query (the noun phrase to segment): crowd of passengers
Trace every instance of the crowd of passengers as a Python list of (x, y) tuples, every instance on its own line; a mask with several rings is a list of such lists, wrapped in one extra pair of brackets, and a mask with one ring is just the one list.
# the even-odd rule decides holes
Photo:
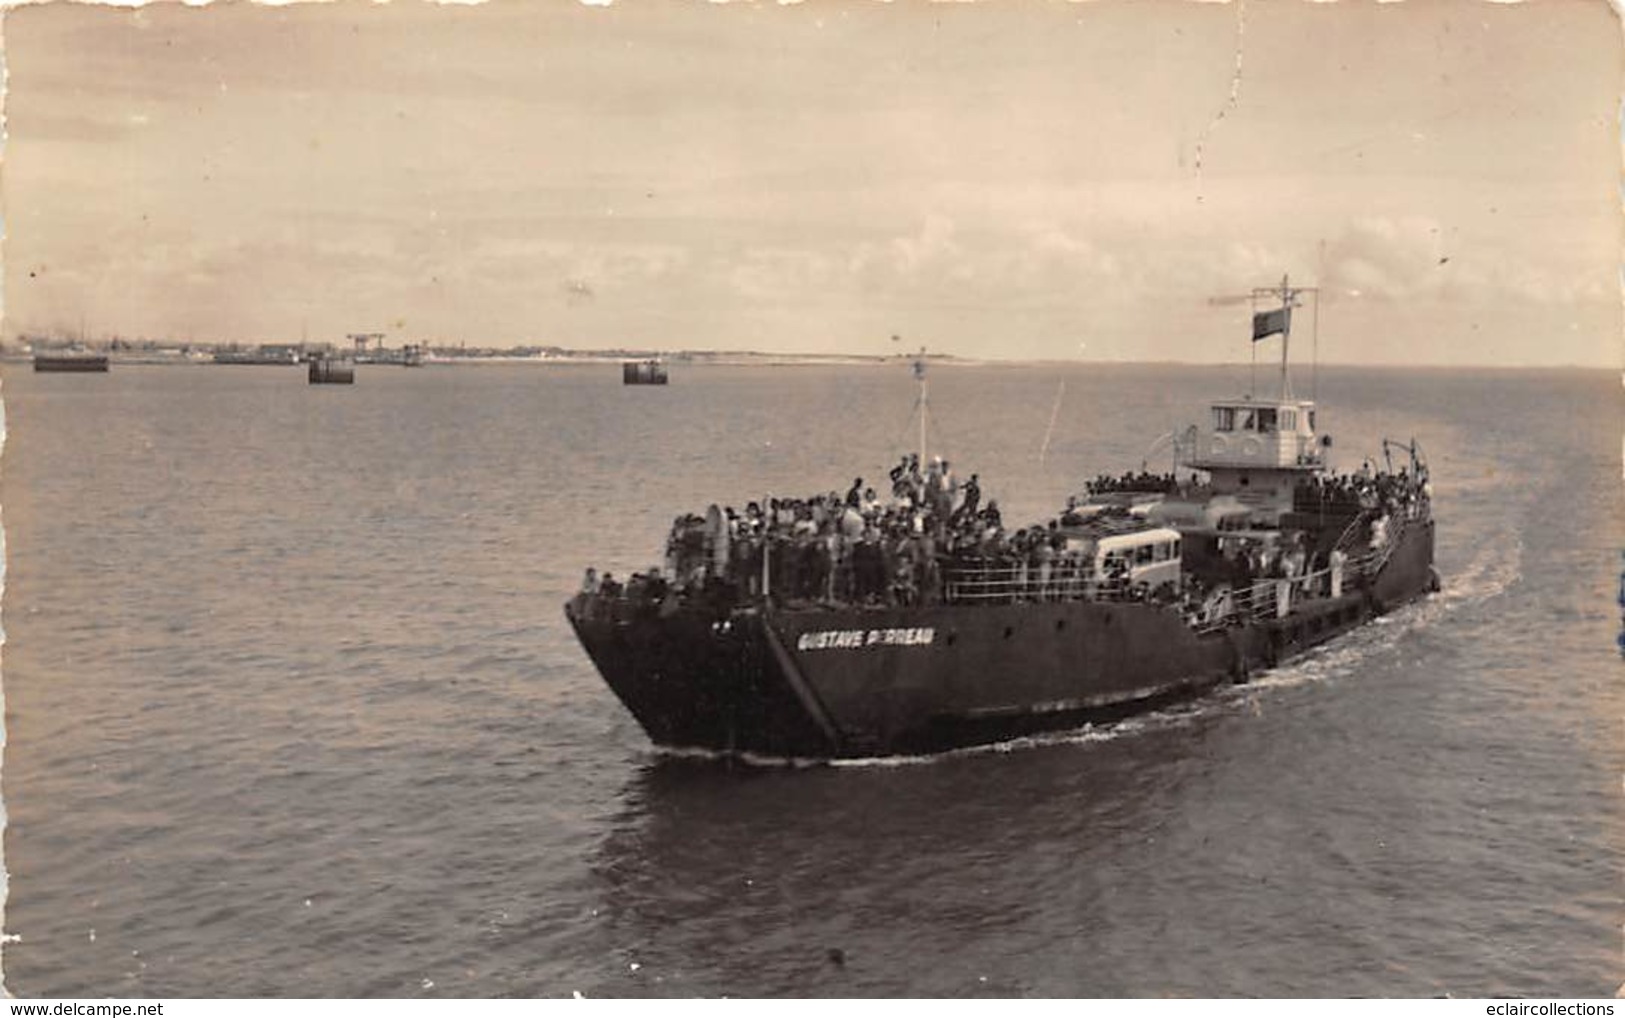
[(1329, 476), (1317, 476), (1299, 483), (1294, 492), (1294, 509), (1301, 512), (1328, 511), (1351, 513), (1366, 511), (1390, 516), (1413, 517), (1419, 514), (1430, 500), (1431, 492), (1426, 465), (1419, 465), (1413, 474), (1402, 467), (1395, 473), (1376, 471), (1368, 460), (1359, 471)]
[[(1173, 494), (1187, 487), (1181, 483), (1175, 473), (1155, 474), (1143, 470), (1137, 473), (1126, 472), (1119, 477), (1101, 474), (1086, 484), (1086, 490), (1093, 495), (1123, 492), (1140, 492)], [(1197, 483), (1193, 475), (1191, 485)]]
[[(684, 599), (698, 597), (726, 606), (762, 596), (764, 589), (779, 603), (881, 606), (932, 605), (944, 600), (990, 602), (1073, 600), (1085, 596), (1146, 600), (1178, 608), (1194, 621), (1210, 614), (1228, 589), (1243, 590), (1261, 580), (1301, 577), (1330, 565), (1329, 554), (1312, 555), (1307, 538), (1300, 534), (1270, 548), (1238, 542), (1225, 544), (1223, 569), (1207, 578), (1187, 572), (1181, 587), (1130, 585), (1128, 562), (1110, 558), (1097, 576), (1091, 555), (1069, 545), (1063, 529), (1084, 521), (1074, 497), (1063, 515), (1044, 524), (1006, 531), (996, 500), (983, 504), (979, 475), (959, 483), (947, 461), (937, 458), (922, 470), (918, 455), (908, 454), (890, 472), (887, 498), (857, 477), (844, 494), (836, 490), (801, 498), (777, 498), (678, 516), (668, 537), (665, 568), (634, 574), (624, 584), (607, 571), (601, 578), (589, 568), (582, 591), (584, 605), (598, 598), (625, 599), (649, 609), (673, 609)], [(1367, 472), (1318, 481), (1310, 490), (1358, 498), (1366, 508), (1402, 508), (1426, 497), (1426, 476), (1408, 478), (1403, 470), (1393, 475)], [(1142, 474), (1107, 480), (1141, 492), (1147, 479), (1179, 486), (1173, 475)], [(1108, 509), (1099, 516), (1130, 518), (1127, 509)]]
[[(689, 597), (708, 598), (723, 606), (762, 596), (765, 588), (777, 602), (888, 606), (931, 605), (944, 600), (1010, 601), (1069, 600), (1083, 595), (1086, 583), (1120, 596), (1151, 597), (1151, 590), (1128, 591), (1126, 562), (1113, 562), (1104, 576), (1094, 576), (1092, 559), (1082, 550), (1070, 549), (1061, 528), (1082, 521), (1071, 501), (1067, 514), (1044, 523), (1007, 532), (996, 500), (983, 503), (979, 474), (958, 482), (949, 462), (937, 458), (922, 470), (918, 455), (909, 454), (890, 471), (887, 497), (858, 477), (844, 494), (837, 490), (802, 498), (776, 498), (736, 508), (711, 506), (705, 514), (685, 514), (675, 520), (667, 542), (665, 568), (632, 575), (624, 585), (610, 573), (599, 577), (589, 569), (582, 593), (665, 607)], [(1171, 600), (1172, 587), (1154, 594)]]
[[(639, 584), (645, 597), (673, 591), (731, 602), (763, 595), (764, 583), (777, 601), (907, 605), (933, 603), (941, 596), (943, 567), (964, 554), (994, 554), (1003, 546), (1024, 547), (1031, 539), (1025, 531), (1007, 536), (996, 500), (983, 503), (979, 474), (960, 482), (949, 463), (939, 457), (923, 467), (917, 454), (909, 454), (890, 471), (885, 495), (860, 477), (843, 493), (837, 490), (800, 498), (777, 498), (747, 504), (743, 510), (712, 505), (705, 514), (685, 514), (675, 520), (666, 546), (666, 570), (636, 575), (627, 584)], [(589, 575), (586, 592), (620, 594), (620, 584), (610, 574), (600, 579)]]

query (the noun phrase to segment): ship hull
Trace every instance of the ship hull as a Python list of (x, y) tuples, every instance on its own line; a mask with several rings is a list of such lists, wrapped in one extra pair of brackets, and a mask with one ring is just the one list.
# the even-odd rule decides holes
[(988, 743), (1122, 717), (1192, 697), (1282, 663), (1426, 593), (1432, 584), (1433, 527), (1430, 521), (1406, 529), (1384, 566), (1370, 581), (1333, 597), (1307, 598), (1279, 617), (1198, 633), (1171, 609), (1143, 603), (1072, 602), (902, 608), (727, 609), (688, 605), (668, 609), (573, 601), (566, 611), (579, 639), (608, 684), (658, 746), (777, 758), (824, 759), (918, 754)]

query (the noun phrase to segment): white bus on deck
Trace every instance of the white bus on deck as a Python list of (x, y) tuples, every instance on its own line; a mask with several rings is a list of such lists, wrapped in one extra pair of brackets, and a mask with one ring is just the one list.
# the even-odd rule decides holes
[(1181, 582), (1181, 533), (1171, 528), (1154, 528), (1134, 532), (1081, 540), (1078, 547), (1085, 549), (1092, 543), (1093, 575), (1101, 580), (1109, 581), (1121, 579), (1130, 587), (1142, 585), (1152, 591), (1168, 582), (1178, 589)]

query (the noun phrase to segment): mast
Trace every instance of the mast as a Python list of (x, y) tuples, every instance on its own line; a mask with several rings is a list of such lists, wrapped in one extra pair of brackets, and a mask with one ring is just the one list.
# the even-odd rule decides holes
[(1291, 309), (1298, 306), (1298, 295), (1309, 293), (1315, 295), (1315, 332), (1318, 343), (1318, 287), (1291, 287), (1288, 275), (1284, 274), (1278, 288), (1265, 288), (1255, 289), (1252, 294), (1254, 301), (1267, 297), (1278, 299), (1282, 310), (1281, 323), (1282, 347), (1280, 371), (1280, 401), (1288, 401), (1291, 397), (1289, 370), (1289, 353), (1292, 318)]
[[(1289, 309), (1284, 318), (1281, 371), (1280, 398), (1283, 402), (1289, 398), (1288, 357), (1291, 328), (1291, 317)], [(1291, 307), (1294, 294), (1289, 285), (1288, 275), (1283, 274), (1280, 293), (1283, 307), (1287, 309)]]
[(928, 385), (926, 373), (926, 348), (922, 345), (913, 366), (915, 376), (919, 386), (917, 401), (919, 409), (919, 455), (920, 469), (924, 471), (927, 460), (926, 431), (927, 427)]

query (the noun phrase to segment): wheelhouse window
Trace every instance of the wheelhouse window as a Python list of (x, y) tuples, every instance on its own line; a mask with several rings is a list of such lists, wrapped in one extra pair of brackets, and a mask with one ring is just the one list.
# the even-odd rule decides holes
[(1236, 412), (1234, 407), (1213, 407), (1214, 430), (1220, 432), (1229, 432), (1235, 430)]
[(1270, 433), (1276, 431), (1277, 425), (1277, 410), (1273, 408), (1262, 408), (1257, 411), (1257, 431), (1264, 433)]
[(1297, 411), (1292, 409), (1282, 409), (1280, 412), (1280, 425), (1282, 431), (1289, 432), (1295, 432), (1297, 427)]

